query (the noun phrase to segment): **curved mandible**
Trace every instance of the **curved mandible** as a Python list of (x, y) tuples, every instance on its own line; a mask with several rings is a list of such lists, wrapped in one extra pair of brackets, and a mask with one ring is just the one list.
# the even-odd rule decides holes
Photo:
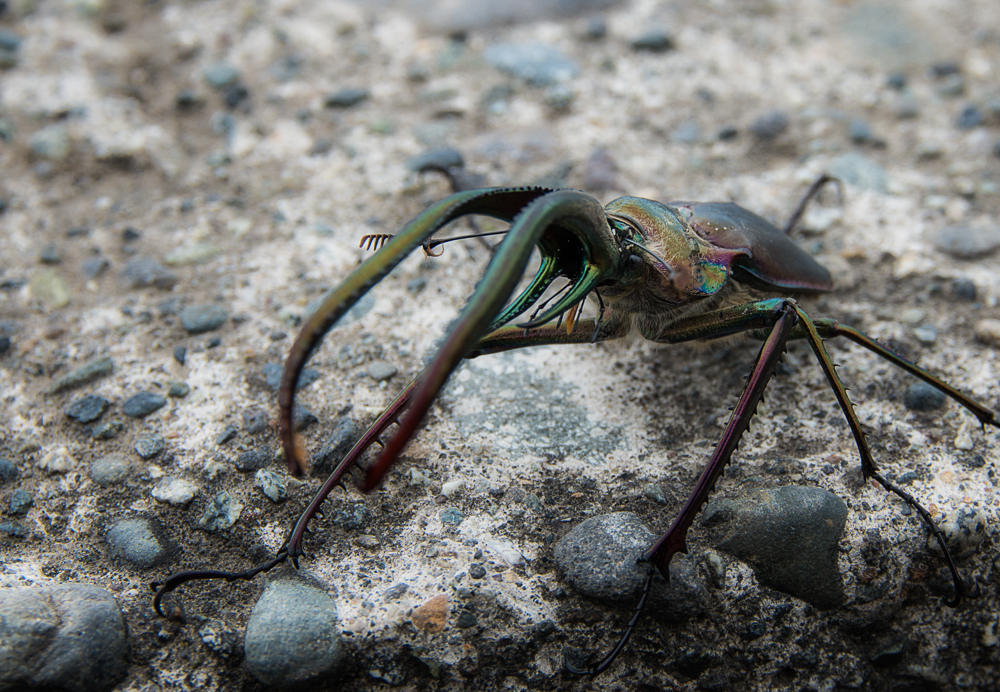
[(279, 419), (280, 433), (290, 473), (296, 476), (303, 475), (306, 465), (306, 452), (296, 444), (292, 424), (292, 415), (296, 385), (302, 369), (322, 338), (345, 313), (366, 293), (389, 273), (407, 256), (443, 226), (457, 218), (469, 214), (480, 214), (510, 221), (529, 203), (551, 191), (546, 188), (492, 188), (456, 193), (434, 204), (410, 222), (393, 238), (334, 289), (306, 322), (290, 349), (279, 389)]
[(574, 282), (574, 291), (580, 294), (577, 303), (600, 282), (621, 272), (620, 254), (614, 243), (603, 208), (595, 198), (585, 193), (571, 190), (561, 190), (546, 195), (527, 206), (516, 219), (485, 271), (483, 276), (462, 312), (451, 327), (442, 345), (424, 371), (410, 401), (408, 413), (369, 470), (359, 489), (367, 493), (377, 486), (414, 433), (439, 392), (457, 365), (478, 343), (503, 307), (522, 276), (532, 251), (546, 230), (555, 226), (572, 229), (575, 235), (595, 242), (584, 241), (589, 266), (599, 267), (598, 271), (585, 273)]

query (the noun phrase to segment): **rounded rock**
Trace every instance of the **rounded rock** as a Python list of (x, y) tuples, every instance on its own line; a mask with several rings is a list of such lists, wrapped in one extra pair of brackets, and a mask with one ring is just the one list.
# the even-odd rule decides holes
[(992, 319), (984, 319), (977, 322), (975, 329), (975, 335), (977, 339), (983, 343), (994, 346), (1000, 347), (1000, 320)]
[(929, 384), (922, 381), (918, 381), (910, 385), (906, 390), (903, 397), (904, 405), (909, 409), (915, 411), (931, 411), (939, 409), (945, 405), (947, 398), (945, 394)]
[(18, 470), (15, 464), (6, 458), (0, 457), (0, 485), (15, 481), (19, 474)]
[(153, 392), (145, 391), (136, 394), (125, 401), (122, 408), (122, 412), (127, 416), (135, 418), (143, 418), (151, 414), (166, 405), (167, 399), (161, 395)]
[(287, 482), (278, 474), (272, 471), (264, 469), (260, 469), (255, 473), (254, 485), (260, 489), (272, 502), (279, 503), (288, 498)]
[(773, 140), (787, 129), (789, 124), (789, 118), (782, 110), (771, 110), (760, 115), (753, 120), (748, 129), (754, 135), (762, 140)]
[(83, 424), (90, 423), (100, 419), (110, 406), (110, 402), (102, 396), (96, 395), (87, 395), (72, 402), (65, 410), (65, 414), (69, 417)]
[(373, 361), (368, 367), (368, 375), (377, 381), (383, 381), (392, 378), (398, 371), (397, 367), (385, 361)]
[(151, 459), (162, 453), (166, 446), (164, 438), (159, 435), (153, 435), (140, 438), (135, 442), (134, 448), (138, 455), (143, 459)]
[(243, 504), (237, 501), (227, 492), (223, 491), (215, 496), (198, 522), (200, 528), (210, 531), (220, 531), (230, 528), (238, 520), (243, 508)]
[(189, 481), (172, 477), (165, 477), (155, 486), (151, 492), (152, 497), (160, 502), (165, 502), (169, 504), (183, 506), (188, 504), (197, 494), (199, 489), (197, 485)]
[(241, 471), (247, 472), (260, 470), (269, 464), (273, 457), (272, 453), (267, 448), (258, 448), (241, 453), (236, 459), (235, 462), (236, 467)]
[(191, 334), (198, 334), (216, 330), (222, 327), (228, 318), (227, 310), (219, 305), (212, 303), (189, 306), (182, 311), (180, 316), (183, 327)]
[(33, 498), (30, 493), (22, 489), (17, 489), (12, 494), (8, 503), (8, 513), (15, 516), (25, 514), (33, 505)]
[(133, 518), (116, 521), (105, 535), (113, 557), (122, 558), (140, 567), (145, 568), (151, 567), (163, 559), (166, 553), (155, 533), (151, 520), (144, 518)]
[(336, 603), (324, 590), (303, 581), (287, 579), (271, 582), (254, 607), (247, 625), (244, 643), (244, 652), (247, 665), (253, 675), (263, 684), (278, 687), (291, 686), (321, 677), (328, 678), (337, 673), (345, 661), (345, 653), (341, 644)]
[[(949, 551), (953, 557), (957, 558), (969, 556), (977, 550), (985, 538), (988, 525), (988, 519), (985, 513), (977, 507), (961, 507), (950, 512), (939, 525)], [(931, 534), (928, 538), (928, 549), (941, 557), (944, 553), (935, 535)]]
[(91, 462), (90, 473), (91, 478), (99, 485), (103, 487), (123, 481), (128, 476), (130, 469), (130, 463), (124, 456), (117, 454), (110, 454), (98, 458)]

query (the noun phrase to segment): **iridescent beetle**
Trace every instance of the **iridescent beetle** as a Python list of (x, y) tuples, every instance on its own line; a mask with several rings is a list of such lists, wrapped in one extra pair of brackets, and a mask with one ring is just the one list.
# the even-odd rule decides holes
[[(947, 543), (927, 511), (916, 500), (880, 475), (850, 400), (822, 339), (844, 336), (947, 394), (986, 424), (1000, 427), (995, 413), (856, 330), (829, 319), (811, 319), (792, 298), (765, 298), (740, 302), (751, 291), (774, 293), (823, 292), (833, 289), (829, 272), (768, 221), (732, 203), (663, 203), (634, 197), (618, 198), (603, 208), (595, 198), (580, 191), (537, 188), (499, 188), (458, 192), (428, 208), (394, 236), (378, 236), (373, 244), (383, 246), (332, 291), (303, 327), (288, 356), (279, 393), (281, 435), (290, 471), (297, 476), (305, 471), (307, 454), (292, 432), (295, 386), (302, 368), (323, 337), (351, 306), (413, 251), (440, 243), (432, 235), (451, 221), (469, 214), (491, 216), (511, 224), (468, 302), (425, 369), (387, 407), (335, 469), (305, 509), (275, 559), (245, 572), (186, 571), (157, 584), (154, 604), (159, 612), (162, 597), (186, 581), (205, 578), (248, 579), (290, 558), (297, 567), (309, 521), (358, 459), (395, 422), (398, 426), (366, 473), (361, 490), (375, 489), (413, 435), (452, 372), (463, 359), (542, 344), (585, 343), (620, 338), (635, 330), (649, 340), (666, 343), (713, 339), (743, 333), (762, 339), (763, 345), (722, 436), (692, 492), (671, 527), (640, 559), (651, 564), (640, 601), (619, 642), (603, 660), (583, 670), (566, 663), (571, 672), (595, 674), (607, 668), (625, 645), (641, 614), (656, 569), (667, 579), (669, 562), (677, 552), (686, 552), (686, 534), (738, 445), (790, 338), (807, 339), (845, 415), (859, 450), (863, 475), (901, 498), (918, 512), (943, 547)], [(529, 286), (511, 300), (536, 247), (542, 259)], [(954, 581), (954, 606), (964, 594), (964, 585), (946, 547), (945, 556)], [(597, 318), (578, 319), (580, 306), (592, 294), (599, 302)], [(785, 230), (793, 225), (811, 195), (826, 181), (814, 185)], [(553, 297), (542, 298), (559, 278), (567, 282)], [(516, 320), (533, 308), (531, 316), (521, 323)]]

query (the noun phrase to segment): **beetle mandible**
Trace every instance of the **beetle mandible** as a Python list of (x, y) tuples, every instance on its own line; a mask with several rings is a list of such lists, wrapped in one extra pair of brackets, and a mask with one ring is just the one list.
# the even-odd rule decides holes
[[(791, 297), (748, 297), (776, 294), (825, 292), (832, 289), (831, 274), (786, 235), (809, 199), (828, 179), (822, 177), (811, 189), (783, 232), (761, 217), (733, 203), (664, 203), (635, 197), (621, 197), (602, 207), (598, 200), (584, 192), (533, 187), (515, 187), (460, 191), (429, 207), (394, 236), (365, 237), (361, 244), (380, 248), (337, 287), (305, 323), (289, 353), (279, 391), (279, 425), (290, 473), (303, 474), (308, 454), (293, 432), (292, 415), (297, 377), (323, 337), (352, 305), (417, 248), (438, 245), (432, 236), (449, 222), (466, 215), (487, 215), (511, 224), (463, 311), (453, 323), (429, 364), (375, 420), (310, 501), (274, 559), (242, 573), (203, 570), (181, 572), (156, 585), (154, 604), (159, 612), (162, 597), (187, 581), (206, 578), (249, 579), (291, 558), (297, 568), (309, 523), (328, 496), (367, 449), (394, 423), (398, 426), (364, 476), (361, 489), (367, 492), (377, 487), (417, 429), (452, 372), (463, 359), (543, 344), (585, 343), (623, 338), (634, 330), (647, 339), (663, 343), (710, 340), (744, 333), (764, 341), (748, 379), (700, 478), (670, 528), (640, 558), (650, 565), (640, 601), (619, 642), (601, 661), (584, 669), (565, 663), (570, 672), (596, 674), (606, 669), (626, 644), (638, 621), (656, 569), (667, 579), (672, 556), (686, 550), (686, 535), (747, 429), (789, 339), (807, 339), (846, 418), (859, 452), (862, 474), (912, 505), (938, 539), (954, 581), (954, 606), (965, 589), (942, 535), (929, 514), (916, 500), (881, 475), (844, 386), (825, 347), (824, 338), (845, 337), (935, 387), (967, 409), (984, 425), (1000, 426), (994, 412), (859, 331), (830, 319), (811, 319)], [(524, 290), (510, 300), (536, 247), (541, 256), (540, 268)], [(600, 304), (597, 318), (579, 319), (580, 305), (592, 294)], [(559, 278), (567, 282), (553, 297), (542, 298)]]

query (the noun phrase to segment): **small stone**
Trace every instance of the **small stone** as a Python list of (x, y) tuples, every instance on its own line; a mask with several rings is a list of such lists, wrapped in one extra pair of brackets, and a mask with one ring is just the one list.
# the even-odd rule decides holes
[(127, 478), (130, 470), (130, 462), (123, 456), (119, 454), (108, 454), (92, 461), (90, 468), (91, 479), (100, 486), (105, 487), (115, 484), (119, 484)]
[(128, 675), (128, 634), (122, 613), (112, 593), (98, 587), (84, 584), (54, 584), (41, 587), (0, 589), (0, 683), (0, 690), (68, 690), (74, 692), (104, 692), (114, 688)]
[(310, 464), (315, 474), (326, 476), (333, 471), (334, 466), (341, 461), (359, 439), (362, 431), (357, 422), (348, 417), (343, 417), (337, 423), (333, 431), (316, 454), (310, 459)]
[(318, 422), (318, 417), (303, 405), (296, 404), (293, 410), (293, 430), (297, 432), (303, 431), (312, 425)]
[(198, 494), (199, 490), (198, 485), (186, 480), (168, 476), (161, 479), (154, 487), (151, 492), (152, 497), (157, 501), (179, 506), (185, 506)]
[(197, 631), (199, 637), (210, 650), (224, 658), (228, 658), (238, 653), (239, 647), (239, 635), (223, 621), (215, 619), (210, 619), (205, 621)]
[(226, 106), (231, 109), (235, 108), (241, 104), (245, 99), (249, 98), (250, 93), (246, 86), (238, 83), (226, 88), (223, 100)]
[(265, 469), (261, 469), (256, 472), (254, 480), (254, 485), (262, 491), (272, 502), (279, 503), (287, 499), (288, 495), (287, 484), (284, 478), (273, 471)]
[(203, 101), (196, 91), (192, 89), (182, 89), (174, 96), (174, 103), (178, 110), (191, 110), (202, 105)]
[[(961, 507), (950, 512), (938, 526), (944, 538), (952, 557), (957, 558), (965, 557), (975, 552), (985, 539), (989, 523), (986, 514), (980, 509), (973, 507)], [(940, 556), (944, 555), (936, 536), (932, 533), (928, 538), (928, 549)]]
[(735, 126), (729, 125), (722, 127), (717, 134), (718, 141), (727, 141), (736, 138), (740, 132)]
[(848, 133), (851, 140), (857, 144), (863, 144), (872, 141), (874, 137), (871, 127), (867, 121), (861, 118), (853, 118), (849, 121), (848, 128)]
[(922, 381), (917, 381), (910, 385), (906, 390), (904, 394), (903, 401), (906, 408), (916, 411), (931, 411), (939, 409), (945, 405), (947, 398), (945, 394), (929, 384)]
[(398, 371), (397, 367), (385, 361), (374, 361), (368, 365), (368, 375), (377, 381), (383, 381), (392, 378)]
[(122, 412), (127, 416), (135, 418), (143, 418), (151, 414), (166, 405), (167, 399), (161, 395), (150, 391), (142, 391), (128, 398), (124, 403), (122, 407)]
[(348, 108), (357, 105), (370, 97), (370, 90), (363, 88), (345, 88), (337, 91), (326, 96), (324, 100), (324, 106), (327, 108)]
[(158, 538), (151, 520), (146, 518), (121, 519), (114, 523), (107, 533), (106, 538), (113, 558), (122, 558), (139, 567), (148, 568), (154, 565), (163, 559), (166, 553)]
[(85, 259), (80, 266), (81, 272), (87, 280), (94, 279), (102, 275), (110, 266), (110, 262), (105, 258), (101, 256), (96, 256)]
[(64, 307), (71, 302), (71, 295), (64, 281), (58, 272), (50, 269), (38, 272), (28, 283), (28, 291), (32, 299), (42, 301), (50, 307), (56, 309)]
[(64, 411), (67, 416), (84, 424), (93, 422), (99, 419), (107, 410), (110, 406), (110, 402), (102, 396), (96, 395), (87, 395), (71, 403)]
[(440, 516), (442, 523), (455, 526), (460, 525), (464, 518), (464, 514), (456, 508), (450, 507), (441, 511)]
[(54, 449), (46, 453), (39, 462), (38, 466), (50, 474), (64, 474), (70, 472), (76, 465), (76, 461), (70, 453), (66, 446), (59, 446)]
[(925, 319), (926, 315), (925, 311), (919, 308), (912, 307), (910, 308), (905, 308), (898, 313), (897, 317), (900, 322), (913, 326), (919, 325)]
[(63, 124), (52, 124), (36, 132), (28, 139), (28, 144), (35, 156), (54, 162), (62, 162), (68, 158), (72, 148), (72, 144), (68, 128)]
[(17, 489), (10, 496), (8, 504), (7, 512), (12, 515), (17, 516), (25, 514), (33, 505), (33, 498), (31, 494), (22, 489)]
[(237, 68), (227, 63), (216, 63), (205, 69), (203, 74), (206, 81), (212, 88), (220, 90), (230, 86), (238, 81), (240, 75)]
[(481, 579), (485, 577), (487, 573), (485, 569), (481, 564), (477, 563), (472, 563), (469, 568), (469, 574), (471, 578), (476, 579)]
[(230, 528), (238, 520), (243, 508), (243, 504), (233, 499), (228, 492), (224, 491), (215, 496), (198, 522), (199, 527), (208, 531), (220, 531)]
[(0, 335), (0, 356), (5, 355), (10, 349), (11, 344), (11, 340), (9, 336), (4, 335)]
[(39, 261), (44, 264), (59, 264), (62, 258), (58, 246), (54, 243), (49, 243), (44, 247), (39, 255)]
[(607, 24), (603, 17), (596, 16), (588, 19), (584, 33), (586, 39), (595, 41), (602, 40), (607, 36)]
[(216, 439), (216, 445), (220, 446), (229, 442), (237, 436), (238, 432), (238, 428), (234, 425), (228, 424), (219, 435)]
[(273, 454), (269, 449), (263, 448), (257, 448), (240, 454), (236, 459), (235, 464), (240, 471), (257, 471), (270, 463), (273, 458)]
[(826, 173), (832, 177), (860, 188), (884, 194), (888, 192), (889, 178), (888, 174), (883, 167), (857, 152), (848, 152), (833, 159), (827, 167)]
[(966, 84), (964, 77), (960, 74), (952, 74), (947, 76), (936, 85), (935, 89), (939, 95), (946, 97), (958, 97), (965, 93)]
[(421, 275), (408, 281), (406, 286), (408, 293), (415, 296), (422, 292), (427, 287), (427, 279)]
[(28, 529), (18, 522), (14, 521), (2, 521), (0, 524), (0, 533), (15, 538), (23, 538), (29, 535)]
[(340, 639), (335, 602), (326, 592), (309, 583), (290, 579), (272, 581), (254, 607), (247, 625), (244, 643), (244, 653), (247, 667), (257, 680), (265, 685), (286, 688), (311, 680), (335, 680), (346, 659)]
[(16, 465), (8, 459), (0, 457), (0, 485), (3, 485), (14, 482), (18, 477), (19, 473)]
[(916, 118), (920, 113), (920, 103), (916, 95), (905, 89), (894, 99), (893, 110), (897, 118), (904, 119)]
[(776, 138), (788, 128), (789, 124), (789, 118), (782, 110), (771, 110), (760, 115), (753, 120), (748, 128), (752, 134), (761, 140), (772, 140)]
[(160, 435), (150, 435), (138, 439), (135, 443), (134, 448), (138, 455), (145, 460), (151, 459), (162, 453), (166, 446), (164, 438)]
[(931, 326), (922, 326), (914, 329), (914, 335), (920, 343), (927, 345), (931, 345), (935, 343), (937, 339), (937, 329)]
[(370, 549), (378, 548), (381, 544), (377, 537), (368, 534), (359, 536), (355, 540), (356, 544), (363, 548)]
[(961, 112), (956, 120), (956, 126), (960, 129), (971, 129), (983, 124), (985, 118), (982, 112), (974, 105), (967, 105)]
[(975, 301), (977, 296), (977, 290), (976, 285), (972, 280), (965, 278), (953, 279), (951, 286), (952, 292), (956, 299), (967, 301)]
[(688, 144), (693, 144), (698, 142), (701, 137), (701, 126), (697, 121), (689, 120), (680, 126), (672, 132), (670, 137), (673, 142)]
[(992, 319), (984, 319), (977, 322), (974, 330), (976, 338), (982, 343), (996, 347), (1000, 347), (1000, 320)]
[(168, 396), (172, 398), (182, 398), (186, 397), (190, 390), (189, 385), (183, 381), (172, 380), (168, 382)]
[(220, 255), (222, 251), (220, 247), (211, 243), (194, 243), (176, 248), (164, 257), (164, 261), (167, 265), (174, 266), (185, 266), (206, 264)]
[(460, 169), (464, 167), (464, 159), (458, 150), (451, 147), (445, 147), (426, 151), (409, 159), (405, 164), (408, 169), (415, 172), (423, 172), (429, 170), (435, 170), (442, 171), (454, 168)]
[(667, 498), (661, 485), (657, 483), (650, 483), (643, 488), (644, 496), (653, 501), (659, 504), (667, 504)]
[(675, 44), (673, 39), (668, 33), (661, 29), (651, 29), (631, 41), (631, 46), (634, 51), (643, 51), (655, 53), (662, 53), (675, 49)]
[(121, 275), (122, 281), (129, 289), (152, 287), (163, 290), (171, 290), (179, 280), (176, 274), (152, 258), (138, 257), (129, 261), (123, 269)]
[(222, 306), (213, 303), (190, 306), (184, 309), (180, 314), (182, 325), (191, 334), (198, 334), (216, 330), (224, 325), (228, 317), (228, 313)]
[(444, 631), (446, 624), (448, 608), (448, 599), (445, 594), (436, 596), (414, 609), (411, 618), (414, 626), (425, 633), (435, 633)]
[[(280, 386), (284, 369), (283, 365), (276, 363), (268, 363), (263, 366), (262, 371), (268, 386), (277, 391)], [(296, 388), (301, 389), (316, 381), (320, 376), (320, 372), (314, 369), (304, 368), (300, 373)]]
[(187, 349), (185, 346), (176, 346), (173, 352), (174, 359), (182, 366), (184, 366), (186, 361)]
[(112, 420), (101, 423), (95, 426), (92, 431), (92, 437), (95, 439), (114, 439), (124, 428), (123, 422), (116, 420)]
[(477, 625), (477, 618), (471, 611), (463, 610), (459, 615), (456, 622), (457, 627), (461, 629), (466, 629)]
[(958, 259), (976, 259), (984, 257), (1000, 248), (1000, 226), (994, 225), (982, 225), (960, 224), (942, 228), (933, 237), (934, 244), (937, 249)]
[(886, 78), (886, 85), (890, 88), (898, 91), (906, 87), (907, 83), (907, 76), (903, 73), (893, 73)]
[(547, 106), (556, 111), (564, 112), (569, 110), (575, 98), (576, 94), (570, 86), (560, 82), (546, 87), (544, 94), (544, 100)]
[(398, 598), (405, 594), (408, 589), (408, 585), (404, 582), (399, 582), (382, 593), (385, 600), (390, 600)]
[(489, 46), (483, 51), (483, 58), (496, 69), (521, 79), (534, 86), (547, 86), (576, 77), (579, 73), (579, 68), (575, 62), (565, 56), (555, 47), (543, 43), (526, 42), (522, 43), (502, 43)]

